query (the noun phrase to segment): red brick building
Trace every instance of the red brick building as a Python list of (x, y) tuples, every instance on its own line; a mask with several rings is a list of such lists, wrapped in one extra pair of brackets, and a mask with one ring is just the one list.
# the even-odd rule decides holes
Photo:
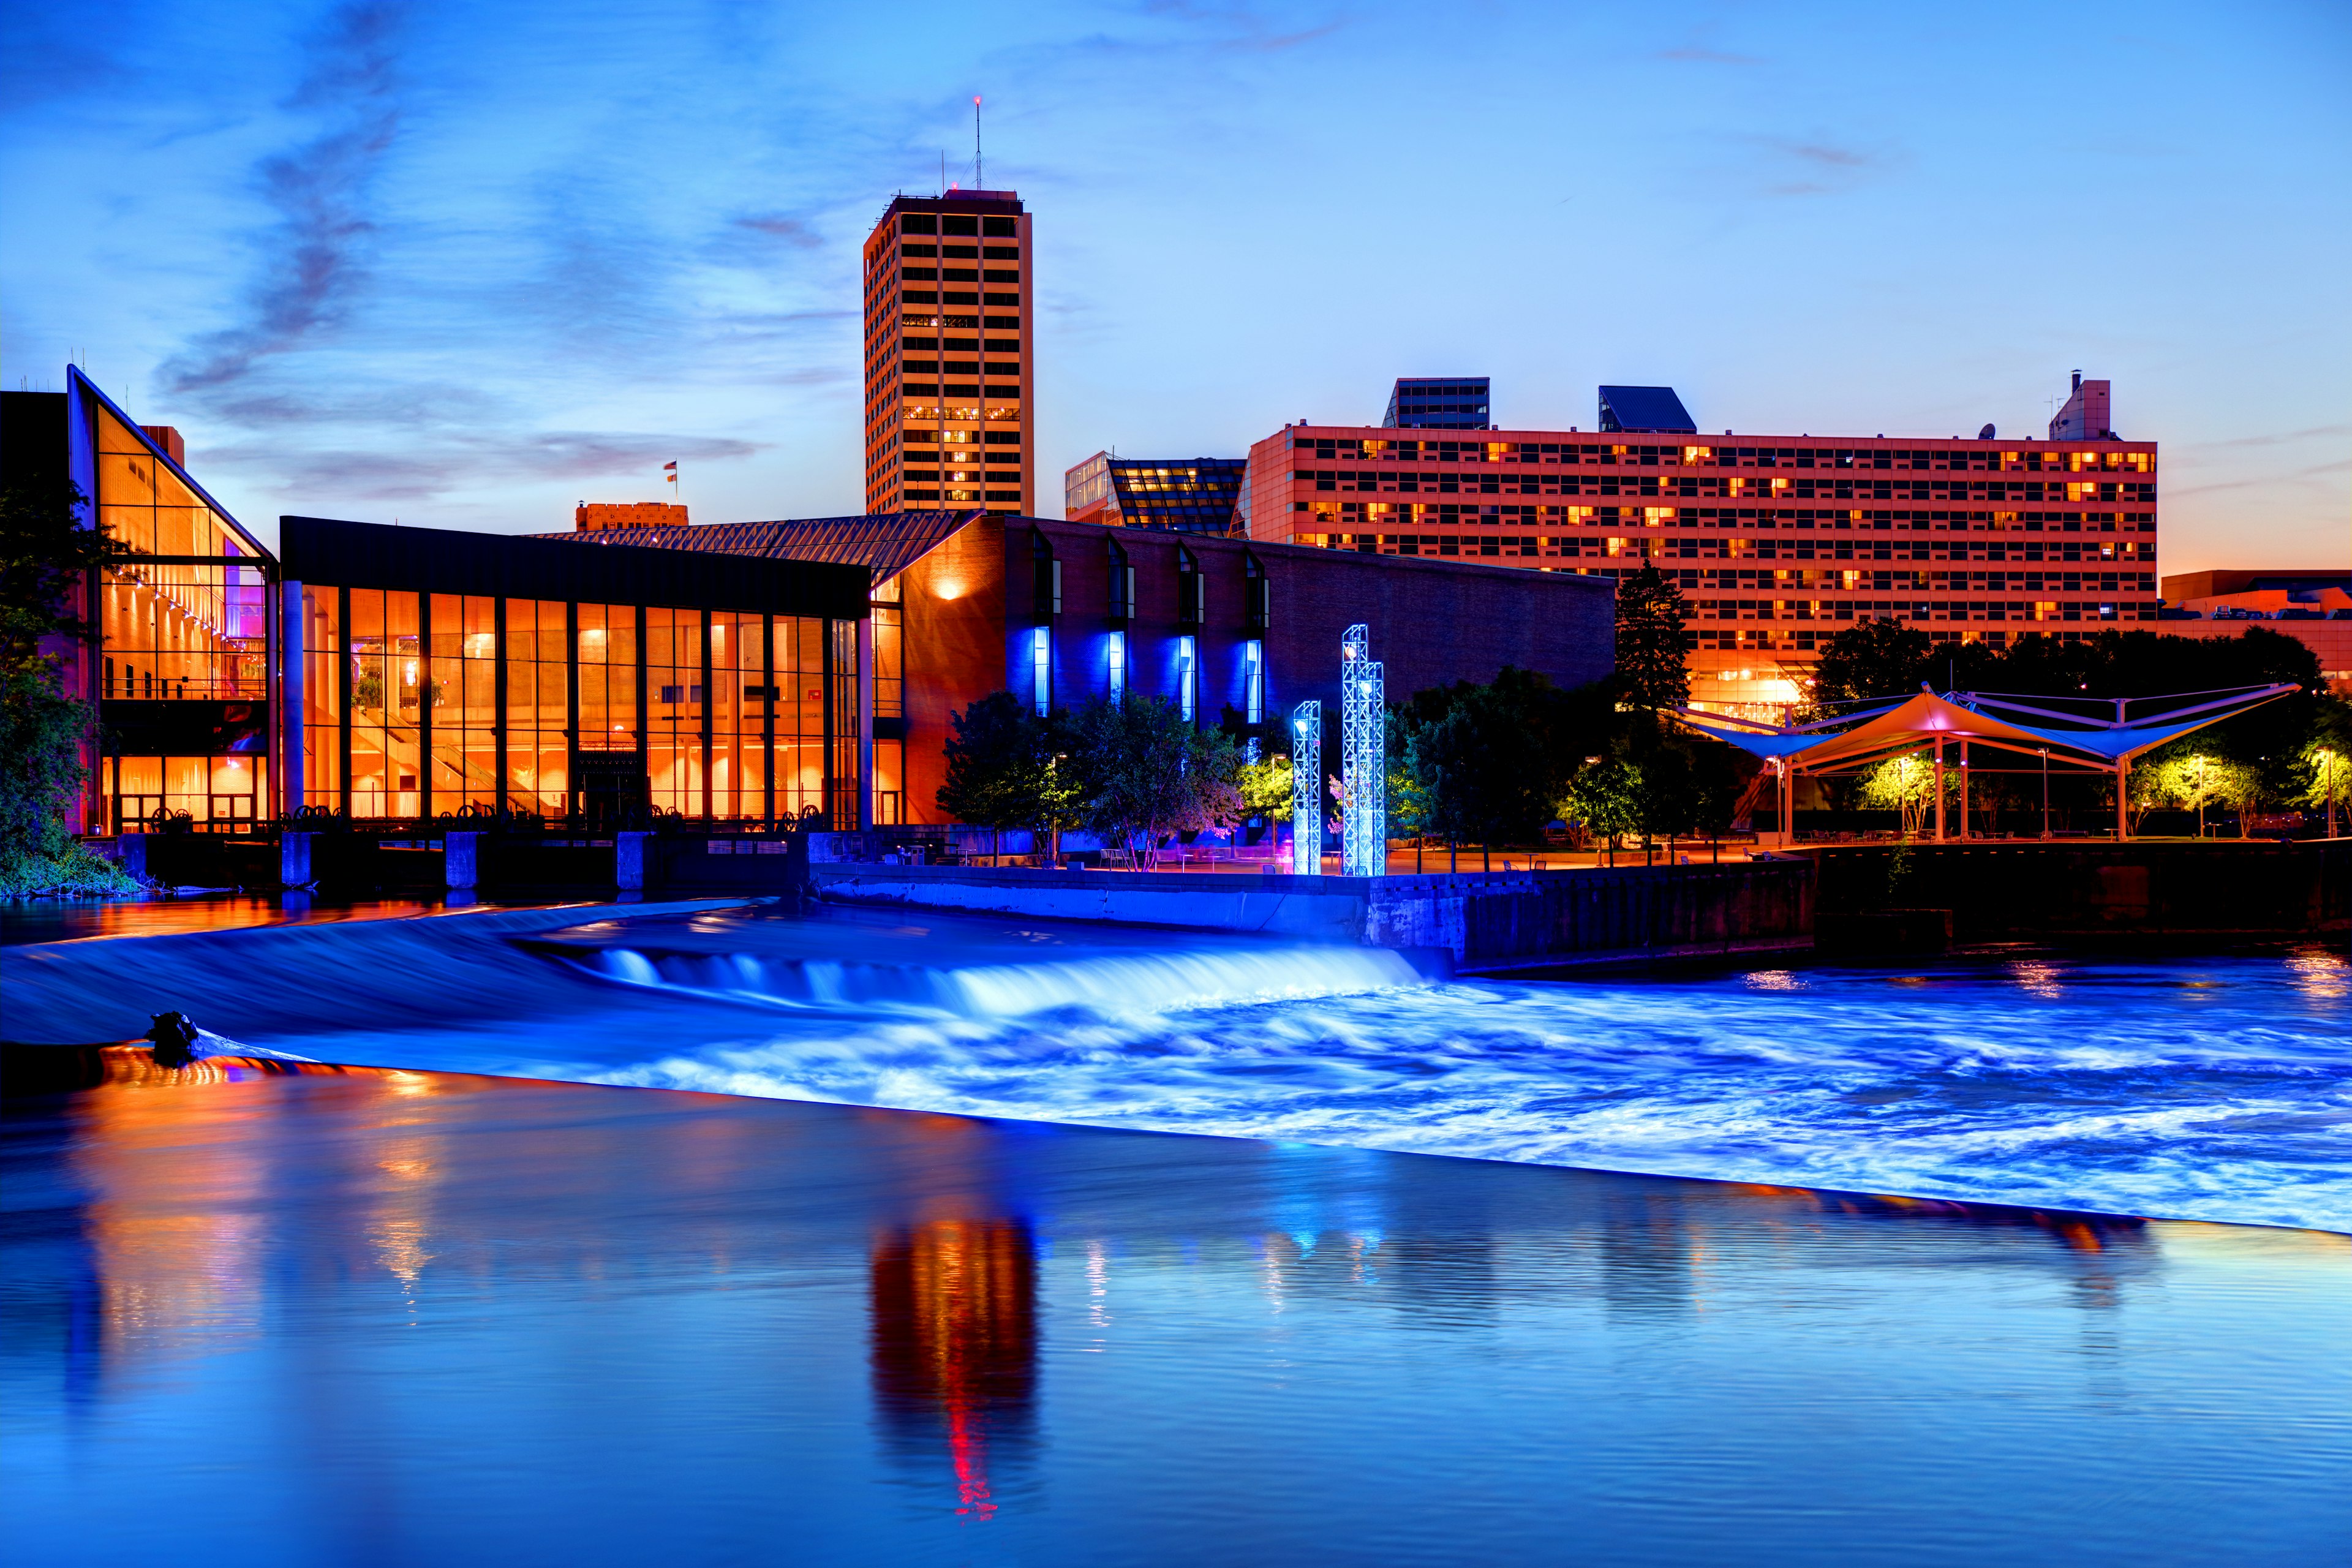
[[(1299, 424), (1255, 444), (1245, 489), (1249, 538), (1381, 556), (1427, 556), (1612, 578), (1652, 564), (1674, 577), (1691, 604), (1693, 700), (1713, 708), (1784, 705), (1820, 643), (1844, 626), (1875, 616), (1916, 624), (1938, 639), (2005, 642), (2027, 631), (2077, 638), (2115, 624), (2157, 620), (2158, 447), (2105, 432), (2107, 383), (2079, 382), (2047, 439), (1949, 438), (1702, 435), (1691, 430), (1483, 430), (1434, 439), (1428, 431)], [(2059, 440), (2054, 432), (2082, 428), (2095, 413), (2098, 434)]]

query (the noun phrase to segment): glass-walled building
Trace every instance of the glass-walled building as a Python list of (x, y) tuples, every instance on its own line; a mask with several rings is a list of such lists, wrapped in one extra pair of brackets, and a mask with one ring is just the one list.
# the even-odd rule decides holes
[(63, 393), (7, 393), (0, 405), (0, 480), (36, 503), (75, 508), (81, 526), (102, 529), (123, 546), (119, 563), (87, 574), (64, 608), (91, 630), (89, 637), (56, 637), (45, 642), (65, 691), (89, 704), (92, 721), (80, 746), (85, 782), (68, 816), (71, 831), (100, 836), (163, 828), (236, 832), (275, 815), (271, 752), (275, 661), (268, 607), (276, 564), (263, 546), (187, 474), (179, 433), (167, 426), (142, 426), (70, 365)]
[(301, 716), (289, 750), (299, 758), (299, 805), (382, 820), (508, 813), (614, 823), (646, 811), (710, 821), (764, 824), (816, 815), (835, 827), (858, 827), (871, 718), (860, 698), (867, 573), (861, 567), (635, 548), (579, 550), (553, 541), (283, 518), (288, 704)]

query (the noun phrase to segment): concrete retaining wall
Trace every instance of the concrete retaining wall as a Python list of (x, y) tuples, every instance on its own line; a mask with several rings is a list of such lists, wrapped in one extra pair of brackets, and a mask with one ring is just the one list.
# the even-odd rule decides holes
[(1309, 878), (1216, 873), (1053, 871), (946, 867), (812, 866), (815, 891), (827, 900), (1273, 934), (1396, 948), (1444, 949), (1465, 967), (1536, 966), (1606, 959), (1810, 946), (1814, 867), (1803, 861), (1749, 864), (1381, 879)]
[(1845, 915), (1897, 907), (1951, 910), (1954, 940), (1961, 943), (2097, 938), (2274, 939), (2344, 929), (2352, 885), (2352, 840), (2288, 844), (2210, 840), (2200, 842), (2134, 842), (2122, 845), (2021, 843), (1832, 847), (1799, 852), (1821, 865), (1820, 902), (1824, 914)]

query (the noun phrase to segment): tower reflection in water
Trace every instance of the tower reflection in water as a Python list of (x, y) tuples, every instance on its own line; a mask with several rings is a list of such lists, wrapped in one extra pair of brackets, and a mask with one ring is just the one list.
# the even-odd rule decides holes
[(976, 1522), (991, 1520), (1000, 1509), (1009, 1464), (1025, 1457), (1034, 1435), (1036, 1370), (1036, 1257), (1033, 1233), (1025, 1220), (940, 1219), (886, 1232), (876, 1239), (870, 1259), (872, 1361), (876, 1410), (882, 1431), (902, 1457), (924, 1467), (943, 1449), (952, 1467), (957, 1514)]

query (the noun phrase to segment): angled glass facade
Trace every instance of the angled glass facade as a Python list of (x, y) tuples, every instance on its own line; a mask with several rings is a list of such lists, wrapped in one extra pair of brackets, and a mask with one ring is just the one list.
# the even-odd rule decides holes
[(1223, 536), (1234, 533), (1247, 461), (1241, 458), (1149, 459), (1118, 458), (1104, 451), (1088, 458), (1065, 473), (1065, 516), (1070, 521), (1179, 532)]

